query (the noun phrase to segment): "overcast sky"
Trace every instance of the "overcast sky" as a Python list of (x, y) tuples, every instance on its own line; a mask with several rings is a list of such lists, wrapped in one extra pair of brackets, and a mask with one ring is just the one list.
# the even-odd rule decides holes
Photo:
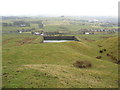
[(0, 3), (0, 15), (15, 15), (13, 16), (18, 15), (48, 15), (61, 16), (59, 15), (74, 16), (85, 16), (83, 15), (88, 16), (117, 16), (118, 12), (118, 1), (120, 0), (1, 0)]

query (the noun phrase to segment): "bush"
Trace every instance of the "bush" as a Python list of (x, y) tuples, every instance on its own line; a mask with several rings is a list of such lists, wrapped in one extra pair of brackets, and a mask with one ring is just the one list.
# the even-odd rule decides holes
[(101, 59), (103, 57), (101, 56), (96, 56), (97, 59)]
[(92, 67), (92, 64), (88, 61), (76, 61), (73, 65), (78, 68), (83, 68)]

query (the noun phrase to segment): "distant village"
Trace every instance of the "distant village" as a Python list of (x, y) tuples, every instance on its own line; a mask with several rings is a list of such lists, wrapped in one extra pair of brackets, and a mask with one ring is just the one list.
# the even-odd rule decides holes
[[(85, 35), (94, 34), (105, 34), (110, 33), (108, 34), (118, 32), (118, 29), (81, 29), (77, 31), (75, 32), (77, 33), (71, 33), (68, 31), (67, 33), (65, 30), (63, 31), (60, 30), (52, 32), (51, 30), (51, 32), (45, 31), (44, 32), (44, 24), (40, 21), (32, 21), (31, 23), (37, 23), (38, 24), (38, 28), (42, 28), (43, 30), (39, 30), (38, 32), (37, 28), (23, 29), (12, 31), (3, 31), (3, 33), (18, 33), (31, 32), (31, 34), (38, 35), (46, 36), (49, 35), (60, 35), (75, 34), (87, 34)], [(10, 26), (15, 27), (30, 27), (30, 23), (28, 22), (22, 21), (15, 21), (12, 23), (2, 23), (3, 28), (5, 26), (6, 27)], [(112, 25), (113, 24), (103, 24), (102, 26), (104, 27)], [(95, 21), (94, 22), (98, 22), (98, 20), (93, 20)], [(89, 22), (93, 22), (93, 21), (89, 21)], [(60, 28), (62, 28), (61, 26)]]

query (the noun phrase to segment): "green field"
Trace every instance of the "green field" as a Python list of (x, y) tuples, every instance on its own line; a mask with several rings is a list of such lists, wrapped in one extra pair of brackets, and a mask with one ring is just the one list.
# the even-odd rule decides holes
[[(35, 35), (31, 34), (32, 31), (20, 33), (15, 32), (11, 33), (3, 33), (2, 38), (2, 80), (3, 88), (118, 88), (118, 64), (120, 61), (118, 57), (118, 44), (118, 34), (117, 32), (109, 34), (110, 33), (105, 33), (97, 32), (101, 34), (86, 35), (84, 34), (79, 34), (80, 29), (81, 30), (88, 29), (116, 29), (117, 27), (118, 26), (107, 27), (103, 27), (99, 25), (102, 23), (90, 23), (78, 20), (77, 19), (79, 18), (71, 19), (70, 18), (70, 17), (63, 18), (59, 17), (60, 18), (52, 17), (46, 18), (42, 17), (40, 18), (22, 19), (18, 19), (14, 20), (14, 19), (3, 20), (2, 22), (12, 23), (15, 21), (24, 21), (22, 20), (29, 22), (31, 26), (27, 27), (22, 27), (10, 26), (6, 27), (4, 26), (2, 30), (5, 31), (14, 31), (18, 30), (35, 28), (34, 32), (35, 31), (41, 31), (41, 30), (49, 32), (55, 32), (59, 31), (63, 33), (68, 33), (66, 34), (61, 34), (61, 36), (64, 35), (73, 35), (77, 37), (80, 41), (73, 41), (57, 43), (41, 43), (43, 39), (43, 37), (38, 35)], [(83, 68), (79, 68), (74, 66), (74, 63), (77, 61), (89, 62), (91, 65), (91, 67)], [(41, 21), (41, 19), (45, 27), (41, 28), (38, 28), (38, 23), (32, 21)], [(99, 57), (101, 58), (96, 58)]]
[[(17, 19), (13, 20), (15, 19), (2, 20), (2, 22), (7, 23), (13, 23), (15, 21), (25, 21), (30, 23), (30, 27), (15, 27), (13, 26), (3, 27), (3, 31), (15, 31), (21, 29), (19, 30), (24, 29), (36, 28), (36, 31), (40, 31), (40, 30), (52, 32), (53, 31), (62, 31), (75, 32), (79, 31), (83, 29), (116, 29), (119, 27), (115, 26), (110, 26), (104, 27), (99, 25), (103, 24), (107, 24), (105, 23), (94, 23), (84, 22), (81, 20), (83, 19), (79, 20), (81, 18), (70, 17), (63, 18), (59, 17), (50, 17), (52, 18), (48, 17), (40, 17), (42, 18), (38, 18), (22, 19)], [(43, 25), (44, 23), (44, 28), (40, 29), (39, 27), (38, 29), (38, 23), (32, 23), (30, 22), (35, 22), (35, 21), (37, 22), (42, 21)], [(59, 27), (63, 27), (65, 29), (63, 29)]]
[[(40, 38), (42, 37), (29, 34), (17, 34), (19, 35), (13, 34), (4, 34), (3, 37), (3, 87), (6, 88), (36, 88), (117, 88), (118, 86), (118, 65), (112, 62), (111, 62), (110, 58), (104, 54), (108, 52), (103, 53), (102, 58), (100, 59), (96, 59), (96, 56), (102, 55), (98, 52), (101, 48), (97, 47), (98, 43), (103, 42), (101, 43), (104, 47), (105, 49), (106, 45), (104, 41), (104, 40), (108, 41), (106, 43), (111, 43), (112, 46), (113, 47), (117, 47), (115, 42), (113, 42), (112, 44), (109, 39), (113, 39), (117, 42), (117, 39), (113, 37), (107, 38), (111, 35), (106, 35), (107, 39), (100, 39), (100, 37), (95, 41), (93, 41), (85, 40), (81, 38), (81, 42), (71, 41), (73, 42), (53, 43), (39, 43), (41, 39)], [(73, 66), (74, 65), (72, 64), (78, 60), (86, 60), (91, 62), (92, 66), (91, 68), (77, 68)], [(107, 51), (112, 51), (117, 49), (112, 48), (112, 49), (107, 48)], [(85, 35), (91, 40), (92, 40), (92, 36)], [(78, 36), (81, 37), (85, 37), (83, 36)], [(96, 37), (98, 37), (97, 34)]]

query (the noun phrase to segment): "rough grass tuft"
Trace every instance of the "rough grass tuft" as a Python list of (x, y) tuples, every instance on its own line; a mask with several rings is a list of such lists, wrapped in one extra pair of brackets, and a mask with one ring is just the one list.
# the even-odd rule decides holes
[(85, 68), (92, 67), (92, 64), (88, 61), (76, 61), (73, 65), (78, 68)]

